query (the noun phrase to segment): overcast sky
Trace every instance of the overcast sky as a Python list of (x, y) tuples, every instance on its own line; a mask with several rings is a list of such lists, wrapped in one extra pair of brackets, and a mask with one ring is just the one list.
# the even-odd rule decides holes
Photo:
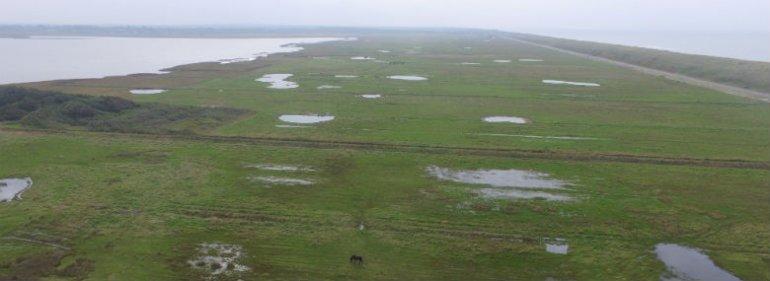
[(345, 26), (419, 26), (442, 27), (476, 27), (520, 31), (530, 31), (554, 29), (645, 30), (675, 30), (770, 31), (770, 0), (0, 0), (0, 23), (45, 24), (195, 25), (226, 24), (318, 25)]

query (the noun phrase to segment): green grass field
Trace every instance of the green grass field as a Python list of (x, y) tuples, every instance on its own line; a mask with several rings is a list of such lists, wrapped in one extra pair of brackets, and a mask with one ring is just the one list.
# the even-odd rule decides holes
[[(770, 280), (770, 107), (764, 104), (502, 39), (473, 34), (454, 34), (362, 36), (359, 40), (309, 45), (302, 52), (273, 56), (260, 61), (231, 66), (192, 65), (165, 76), (142, 76), (34, 84), (28, 86), (74, 93), (123, 96), (137, 102), (246, 109), (253, 113), (205, 133), (209, 138), (120, 134), (104, 132), (56, 132), (28, 130), (9, 123), (0, 133), (0, 177), (31, 177), (35, 183), (20, 200), (0, 205), (0, 281), (16, 277), (22, 280), (491, 280), (658, 280), (667, 270), (652, 251), (657, 243), (675, 243), (703, 249), (717, 265), (744, 280)], [(425, 171), (433, 165), (455, 169), (513, 169), (539, 171), (573, 184), (565, 193), (576, 200), (566, 202), (489, 199), (475, 195), (480, 186), (437, 180)], [(198, 255), (198, 244), (215, 242), (242, 246), (247, 271), (214, 276), (187, 263)], [(281, 114), (330, 114), (337, 119), (307, 128), (279, 128)], [(269, 73), (291, 73), (298, 89), (275, 90), (253, 80)], [(285, 177), (312, 180), (313, 186), (293, 186), (258, 182), (254, 177)], [(304, 165), (316, 171), (268, 171), (247, 167), (259, 163)], [(496, 115), (526, 117), (531, 124), (485, 124), (481, 118)], [(546, 242), (563, 237), (570, 246), (566, 256), (546, 252)], [(130, 96), (127, 89), (156, 86), (171, 90), (155, 96)], [(601, 88), (542, 84), (543, 79), (601, 83)], [(560, 157), (516, 157), (495, 151), (551, 153)], [(386, 79), (391, 75), (419, 75), (430, 79), (416, 82)], [(366, 257), (363, 267), (349, 264), (352, 253)], [(752, 167), (704, 164), (706, 160), (745, 164)], [(355, 56), (371, 56), (391, 63), (351, 60)], [(682, 163), (655, 164), (655, 159), (684, 159)], [(599, 155), (619, 155), (630, 161), (616, 161)], [(382, 94), (380, 99), (362, 99), (360, 94)], [(317, 90), (320, 85), (337, 85), (341, 89)], [(489, 154), (466, 153), (472, 149), (489, 150)], [(337, 78), (333, 75), (355, 75), (359, 78)], [(580, 137), (588, 139), (542, 138), (538, 137)], [(520, 62), (529, 57), (543, 62)]]

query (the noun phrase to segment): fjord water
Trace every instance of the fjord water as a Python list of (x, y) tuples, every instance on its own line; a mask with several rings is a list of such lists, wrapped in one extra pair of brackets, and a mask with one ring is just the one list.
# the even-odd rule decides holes
[(225, 62), (252, 60), (268, 54), (297, 51), (302, 48), (293, 44), (317, 43), (336, 40), (338, 38), (251, 38), (247, 39), (155, 38), (76, 37), (33, 37), (26, 39), (0, 38), (0, 84), (18, 83), (66, 79), (92, 78), (139, 73), (161, 73), (162, 69), (190, 63), (218, 61)]

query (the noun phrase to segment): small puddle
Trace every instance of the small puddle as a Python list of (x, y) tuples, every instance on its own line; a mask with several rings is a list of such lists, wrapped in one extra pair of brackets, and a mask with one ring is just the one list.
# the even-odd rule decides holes
[(289, 89), (298, 88), (299, 86), (297, 83), (285, 80), (293, 76), (293, 74), (267, 74), (259, 78), (255, 81), (272, 84), (267, 88), (278, 89)]
[(246, 168), (253, 168), (261, 170), (270, 171), (277, 171), (298, 172), (312, 172), (317, 171), (311, 167), (295, 165), (274, 164), (266, 163), (261, 164), (248, 164), (243, 166)]
[(594, 87), (598, 87), (601, 85), (596, 83), (582, 82), (575, 82), (556, 80), (542, 80), (542, 83), (548, 84), (561, 85), (572, 85), (579, 86)]
[(354, 75), (336, 75), (333, 77), (338, 78), (357, 78), (360, 76)]
[(212, 276), (227, 275), (250, 270), (248, 266), (241, 264), (241, 259), (243, 258), (244, 254), (241, 246), (217, 243), (201, 243), (198, 248), (198, 256), (193, 259), (188, 260), (188, 264), (192, 267), (196, 269), (208, 272)]
[(312, 181), (301, 179), (289, 178), (279, 177), (268, 176), (264, 177), (250, 177), (250, 180), (254, 181), (261, 182), (268, 185), (274, 185), (295, 186), (306, 186), (314, 184)]
[(556, 238), (554, 239), (547, 239), (545, 244), (546, 246), (546, 251), (549, 253), (564, 255), (568, 254), (569, 248), (569, 246), (564, 238)]
[(393, 76), (388, 76), (387, 78), (395, 80), (417, 81), (424, 81), (429, 79), (424, 77), (419, 76), (401, 75), (395, 75)]
[(306, 124), (310, 124), (326, 122), (334, 120), (335, 116), (308, 115), (307, 115), (280, 115), (279, 120), (290, 123)]
[(494, 62), (499, 63), (509, 63), (512, 61), (510, 60), (494, 60)]
[(525, 59), (520, 59), (517, 61), (522, 62), (543, 62), (543, 60), (539, 59), (535, 59), (523, 58)]
[(661, 276), (661, 280), (669, 281), (678, 280), (724, 281), (740, 281), (740, 279), (728, 272), (716, 266), (712, 260), (700, 250), (675, 244), (666, 244), (662, 243), (655, 246), (655, 252), (657, 256), (667, 267), (669, 272)]
[(360, 96), (363, 98), (368, 99), (378, 99), (382, 97), (382, 95), (378, 94), (365, 94)]
[(22, 193), (27, 189), (32, 186), (32, 182), (31, 178), (8, 178), (0, 180), (0, 202), (9, 202), (13, 200), (17, 200), (21, 198)]
[(166, 92), (167, 92), (167, 90), (161, 89), (133, 89), (129, 91), (131, 94), (138, 95), (149, 95), (160, 94)]
[(329, 89), (339, 89), (343, 88), (341, 86), (327, 85), (322, 85), (316, 88), (320, 90)]
[(356, 57), (352, 57), (349, 59), (354, 60), (374, 60), (377, 58), (365, 56), (354, 56)]
[(529, 123), (529, 122), (526, 118), (510, 116), (489, 116), (491, 117), (487, 117), (483, 118), (483, 121), (489, 123), (505, 123), (524, 124)]

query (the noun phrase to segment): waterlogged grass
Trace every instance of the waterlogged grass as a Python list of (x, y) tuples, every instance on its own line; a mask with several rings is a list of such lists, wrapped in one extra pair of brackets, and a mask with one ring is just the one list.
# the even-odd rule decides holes
[[(297, 138), (409, 143), (417, 144), (582, 151), (682, 157), (770, 160), (770, 108), (765, 104), (683, 84), (502, 39), (484, 40), (478, 37), (428, 37), (423, 39), (403, 38), (363, 38), (358, 41), (336, 42), (309, 46), (301, 53), (270, 57), (263, 63), (268, 66), (231, 78), (215, 78), (194, 86), (154, 96), (132, 97), (136, 100), (190, 105), (234, 107), (252, 110), (254, 115), (220, 129), (217, 134), (239, 136)], [(332, 114), (338, 118), (316, 130), (287, 130), (275, 127), (281, 114)], [(300, 85), (298, 89), (275, 90), (253, 80), (269, 73), (294, 73), (292, 80)], [(520, 116), (532, 121), (523, 127), (502, 124), (485, 124), (479, 120), (487, 116)], [(602, 139), (589, 141), (551, 140), (495, 137), (490, 134), (565, 136)], [(590, 87), (542, 84), (547, 79), (596, 82), (602, 87)], [(426, 77), (428, 81), (406, 81), (387, 79), (394, 75), (412, 75)], [(375, 57), (390, 63), (379, 63), (369, 60), (350, 60), (350, 54)], [(388, 97), (374, 102), (358, 98), (363, 94), (380, 94)], [(353, 80), (335, 77), (339, 72), (359, 76)], [(474, 67), (458, 65), (464, 61), (486, 62)], [(543, 62), (519, 62), (517, 58), (542, 58)], [(318, 90), (322, 85), (335, 85), (343, 88)], [(498, 59), (512, 59), (511, 63), (491, 63)], [(378, 53), (386, 47), (391, 53)]]
[[(93, 269), (86, 274), (90, 280), (186, 279), (206, 276), (205, 272), (192, 269), (186, 261), (196, 258), (199, 243), (223, 243), (243, 246), (243, 263), (251, 269), (240, 278), (291, 279), (304, 276), (314, 279), (443, 279), (459, 280), (491, 278), (508, 279), (587, 279), (623, 277), (638, 280), (656, 280), (664, 268), (652, 251), (656, 243), (669, 242), (704, 248), (721, 267), (747, 280), (761, 280), (770, 276), (766, 253), (770, 248), (769, 172), (765, 171), (632, 164), (567, 162), (388, 152), (306, 149), (178, 141), (153, 141), (111, 136), (33, 135), (2, 133), (0, 163), (16, 163), (0, 166), (0, 175), (27, 175), (36, 181), (21, 200), (0, 206), (0, 234), (4, 237), (55, 237), (58, 244), (69, 247), (68, 258), (93, 261)], [(514, 169), (540, 171), (574, 184), (566, 191), (578, 200), (566, 203), (537, 200), (486, 200), (472, 194), (476, 186), (438, 180), (425, 171), (431, 165), (461, 169)], [(5, 239), (0, 245), (0, 276), (13, 273), (7, 265), (18, 258), (34, 256), (37, 251), (19, 249), (44, 245)], [(255, 176), (311, 178), (317, 182), (311, 186), (265, 186), (248, 179)], [(249, 168), (247, 163), (274, 163), (315, 167), (316, 171), (274, 171)], [(567, 238), (571, 249), (567, 255), (554, 255), (544, 250), (551, 237)], [(366, 258), (364, 267), (351, 266), (346, 259), (354, 253)]]

